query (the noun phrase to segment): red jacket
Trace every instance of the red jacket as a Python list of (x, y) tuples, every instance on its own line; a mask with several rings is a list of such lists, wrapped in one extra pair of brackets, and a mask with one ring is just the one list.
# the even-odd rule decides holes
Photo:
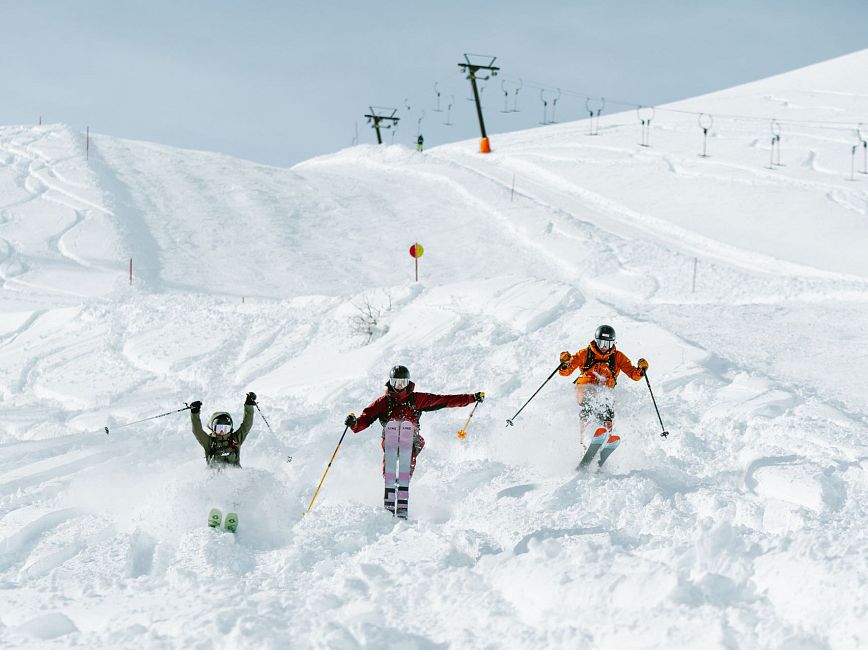
[[(643, 377), (641, 370), (633, 366), (628, 357), (619, 351), (614, 346), (607, 352), (600, 351), (595, 342), (591, 341), (589, 346), (592, 350), (594, 362), (588, 369), (583, 371), (581, 375), (574, 383), (581, 384), (600, 384), (614, 387), (619, 373), (623, 372), (636, 382)], [(558, 371), (561, 376), (568, 376), (578, 369), (584, 368), (588, 360), (588, 347), (572, 355), (566, 369)]]
[(446, 395), (414, 392), (415, 384), (411, 381), (403, 391), (397, 391), (387, 384), (385, 394), (378, 398), (363, 410), (352, 429), (355, 432), (361, 432), (378, 419), (384, 426), (389, 420), (409, 420), (418, 426), (421, 413), (427, 411), (435, 411), (443, 408), (462, 407), (475, 402), (474, 394)]

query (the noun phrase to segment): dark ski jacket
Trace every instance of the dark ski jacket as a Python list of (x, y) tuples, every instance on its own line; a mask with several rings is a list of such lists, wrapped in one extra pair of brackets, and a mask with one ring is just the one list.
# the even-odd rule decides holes
[(439, 410), (443, 408), (462, 407), (475, 402), (474, 394), (443, 395), (415, 392), (415, 384), (411, 381), (403, 391), (396, 391), (387, 382), (385, 394), (378, 398), (363, 410), (352, 429), (355, 432), (360, 432), (370, 426), (374, 421), (379, 420), (382, 426), (390, 420), (406, 420), (414, 423), (418, 429), (420, 417), (422, 412)]
[(254, 418), (254, 405), (244, 405), (244, 416), (241, 426), (226, 436), (211, 435), (203, 429), (199, 413), (191, 412), (191, 421), (193, 433), (199, 443), (204, 448), (206, 461), (209, 466), (216, 467), (231, 465), (240, 467), (240, 448), (252, 427)]

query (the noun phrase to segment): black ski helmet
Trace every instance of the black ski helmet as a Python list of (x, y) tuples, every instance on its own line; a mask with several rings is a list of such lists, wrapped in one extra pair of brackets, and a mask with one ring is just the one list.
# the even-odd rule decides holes
[(599, 347), (601, 342), (607, 342), (609, 347), (615, 343), (616, 339), (616, 334), (614, 328), (605, 324), (598, 327), (595, 332), (594, 338)]
[(405, 366), (401, 365), (396, 365), (391, 368), (389, 379), (410, 379), (410, 373), (409, 369)]
[(395, 365), (390, 371), (390, 377), (388, 381), (388, 385), (391, 390), (399, 391), (404, 391), (410, 383), (410, 373), (408, 368), (402, 365)]

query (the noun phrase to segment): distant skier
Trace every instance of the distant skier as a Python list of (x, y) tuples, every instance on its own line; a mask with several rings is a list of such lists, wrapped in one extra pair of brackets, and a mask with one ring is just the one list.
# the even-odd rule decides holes
[[(240, 427), (234, 431), (232, 417), (228, 412), (220, 411), (212, 413), (207, 431), (203, 429), (200, 417), (202, 402), (197, 400), (190, 403), (191, 422), (193, 434), (204, 450), (207, 465), (218, 470), (230, 466), (240, 467), (240, 449), (253, 425), (256, 394), (248, 391), (244, 404), (244, 417)], [(209, 514), (209, 526), (216, 527), (220, 525), (222, 514), (219, 509), (213, 508)], [(228, 513), (225, 522), (226, 529), (235, 532), (238, 522), (237, 513)]]
[(648, 368), (648, 362), (641, 357), (635, 368), (627, 356), (615, 348), (616, 336), (614, 328), (608, 325), (600, 325), (596, 330), (593, 341), (584, 349), (574, 354), (565, 351), (560, 354), (561, 376), (569, 376), (577, 369), (581, 369), (581, 374), (574, 382), (576, 386), (576, 398), (579, 405), (580, 441), (584, 442), (584, 432), (588, 423), (593, 421), (599, 424), (592, 438), (591, 443), (580, 463), (579, 468), (588, 465), (601, 446), (599, 465), (603, 464), (620, 443), (620, 437), (612, 433), (614, 416), (614, 389), (619, 373), (623, 372), (635, 381), (640, 380)]
[[(362, 411), (358, 418), (353, 413), (346, 417), (345, 424), (357, 433), (367, 428), (377, 419), (383, 427), (381, 446), (384, 452), (383, 473), (385, 482), (384, 507), (398, 517), (407, 518), (409, 483), (415, 468), (417, 457), (426, 444), (420, 433), (420, 417), (423, 412), (463, 406), (484, 400), (484, 392), (454, 395), (443, 395), (415, 392), (415, 384), (411, 381), (408, 367), (397, 365), (391, 369), (384, 396), (379, 397)], [(396, 463), (399, 467), (397, 473), (397, 507), (395, 502), (396, 490)]]
[(417, 139), (417, 151), (421, 152), (423, 151), (424, 139), (422, 134), (419, 134), (418, 138)]

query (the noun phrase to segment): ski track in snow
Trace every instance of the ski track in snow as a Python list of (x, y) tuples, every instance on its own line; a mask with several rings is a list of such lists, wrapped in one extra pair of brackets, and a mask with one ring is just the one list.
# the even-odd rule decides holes
[[(640, 149), (622, 116), (612, 116), (591, 143), (581, 122), (498, 136), (492, 157), (470, 156), (468, 142), (436, 148), (421, 156), (401, 147), (359, 147), (280, 171), (211, 154), (98, 137), (88, 165), (79, 136), (64, 126), (0, 128), (0, 299), (0, 384), (5, 416), (0, 443), (0, 644), (12, 647), (619, 648), (862, 648), (868, 641), (864, 538), (868, 451), (864, 337), (867, 266), (840, 251), (865, 240), (867, 195), (830, 166), (840, 142), (800, 129), (787, 140), (788, 168), (762, 168), (763, 140), (746, 128), (723, 130), (708, 161), (695, 159), (696, 128), (674, 120), (654, 134), (660, 150)], [(468, 410), (426, 413), (422, 425), (427, 442), (412, 484), (409, 522), (383, 516), (378, 427), (346, 436), (311, 514), (301, 518), (340, 436), (342, 419), (379, 395), (389, 365), (406, 361), (425, 392), (487, 391), (463, 442), (454, 437)], [(598, 322), (614, 323), (623, 352), (652, 361), (649, 376), (670, 437), (664, 441), (644, 383), (619, 382), (616, 427), (624, 442), (604, 467), (580, 474), (577, 416), (570, 383), (556, 376), (509, 429), (503, 425), (555, 366), (559, 350), (583, 348)], [(238, 471), (208, 473), (185, 412), (129, 426), (121, 425), (202, 399), (204, 416), (223, 408), (240, 418), (245, 391), (256, 390), (271, 431), (258, 413)], [(725, 112), (780, 98), (794, 115), (842, 119), (827, 92), (785, 93), (778, 78), (709, 97)], [(776, 196), (791, 209), (790, 192), (806, 204), (776, 248), (774, 226), (787, 220), (766, 211)], [(215, 505), (241, 514), (237, 535), (205, 527), (206, 514)], [(366, 301), (379, 312), (370, 342), (349, 323)], [(812, 211), (821, 209), (832, 243), (801, 247), (798, 234), (813, 238)], [(421, 284), (407, 284), (411, 242), (424, 243)], [(133, 288), (126, 286), (124, 261), (134, 254), (143, 269)], [(718, 226), (724, 214), (735, 230), (755, 234), (734, 244)], [(708, 217), (686, 222), (678, 196)], [(796, 164), (797, 142), (809, 144), (808, 165)], [(706, 193), (733, 201), (724, 208), (704, 202)], [(837, 334), (818, 341), (829, 320)], [(810, 67), (793, 79), (813, 79)]]

